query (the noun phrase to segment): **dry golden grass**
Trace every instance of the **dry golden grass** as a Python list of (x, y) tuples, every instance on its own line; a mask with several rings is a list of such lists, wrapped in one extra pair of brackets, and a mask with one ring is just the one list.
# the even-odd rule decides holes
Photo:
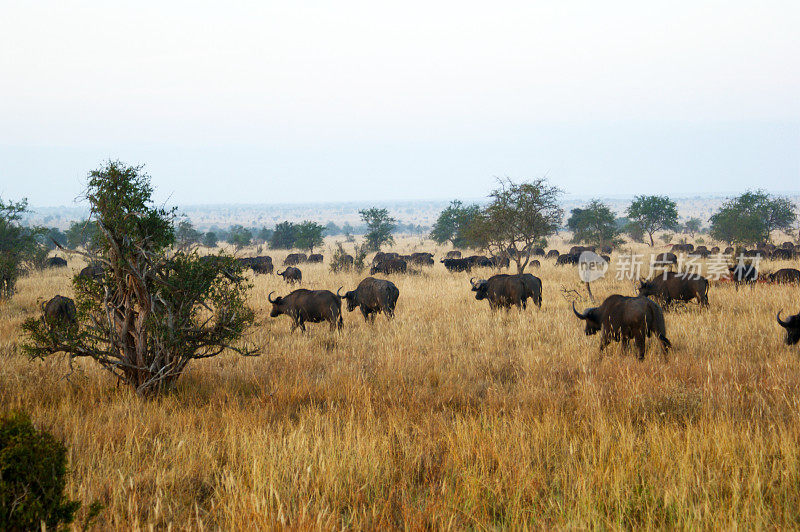
[[(598, 337), (586, 337), (559, 289), (580, 288), (574, 268), (555, 268), (549, 259), (537, 273), (544, 281), (544, 308), (492, 314), (485, 302), (474, 301), (465, 274), (448, 274), (440, 263), (418, 275), (392, 276), (401, 293), (394, 322), (381, 317), (370, 327), (357, 312), (346, 314), (343, 333), (331, 333), (325, 324), (310, 325), (308, 334), (289, 333), (289, 319), (269, 319), (268, 291), (289, 292), (276, 276), (257, 276), (251, 300), (262, 321), (250, 338), (264, 348), (259, 358), (225, 356), (192, 364), (175, 392), (155, 400), (140, 399), (87, 361), (67, 381), (65, 360), (30, 361), (18, 353), (20, 321), (38, 311), (38, 301), (70, 292), (68, 272), (45, 272), (20, 280), (16, 296), (0, 305), (0, 411), (24, 409), (69, 445), (72, 472), (68, 489), (71, 497), (105, 503), (98, 529), (162, 528), (247, 530), (288, 526), (295, 528), (488, 528), (527, 525), (531, 528), (795, 528), (800, 526), (800, 377), (797, 347), (786, 347), (774, 316), (780, 308), (797, 312), (799, 288), (762, 285), (737, 292), (729, 284), (712, 286), (709, 311), (693, 305), (667, 313), (668, 335), (675, 347), (665, 364), (657, 345), (651, 343), (644, 363), (613, 345), (606, 357), (598, 359)], [(354, 287), (363, 275), (329, 273), (326, 265), (304, 266), (305, 287), (322, 288)], [(598, 300), (612, 293), (633, 294), (632, 284), (611, 277), (593, 285)], [(420, 247), (417, 239), (400, 243), (404, 250)]]

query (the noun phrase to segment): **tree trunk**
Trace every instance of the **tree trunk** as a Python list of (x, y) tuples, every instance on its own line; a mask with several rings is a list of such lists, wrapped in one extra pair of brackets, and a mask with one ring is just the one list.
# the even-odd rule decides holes
[(649, 232), (650, 244), (651, 247), (654, 247), (654, 243), (653, 234), (652, 232)]

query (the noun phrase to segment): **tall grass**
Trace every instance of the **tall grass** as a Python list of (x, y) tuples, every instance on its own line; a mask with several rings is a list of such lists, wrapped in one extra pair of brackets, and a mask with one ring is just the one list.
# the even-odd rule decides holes
[[(141, 400), (90, 362), (79, 362), (67, 380), (67, 363), (59, 357), (31, 362), (19, 353), (19, 323), (55, 292), (70, 296), (69, 275), (62, 270), (35, 274), (19, 282), (17, 295), (0, 306), (0, 410), (23, 409), (69, 444), (71, 465), (70, 497), (104, 502), (97, 529), (161, 528), (246, 530), (284, 526), (303, 528), (487, 528), (524, 524), (534, 528), (795, 528), (800, 526), (800, 377), (797, 348), (783, 346), (783, 332), (773, 318), (779, 309), (798, 312), (798, 287), (762, 285), (737, 291), (728, 283), (712, 286), (708, 311), (691, 304), (667, 313), (668, 336), (675, 347), (664, 364), (657, 344), (650, 345), (644, 363), (613, 343), (604, 359), (598, 358), (598, 337), (586, 337), (561, 288), (583, 291), (573, 267), (556, 268), (549, 259), (537, 273), (544, 281), (544, 307), (493, 313), (469, 291), (468, 274), (450, 274), (439, 264), (416, 275), (391, 276), (401, 292), (395, 320), (366, 324), (358, 312), (346, 315), (343, 333), (330, 332), (326, 324), (310, 325), (308, 334), (291, 333), (288, 318), (269, 319), (268, 292), (291, 290), (276, 276), (256, 276), (251, 301), (262, 321), (250, 335), (264, 350), (259, 358), (224, 356), (192, 364), (175, 392), (154, 400)], [(301, 265), (306, 288), (353, 288), (365, 274), (331, 274), (326, 265)], [(633, 284), (611, 276), (592, 285), (598, 300), (612, 293), (633, 294)], [(407, 238), (397, 246), (404, 251), (434, 247)]]

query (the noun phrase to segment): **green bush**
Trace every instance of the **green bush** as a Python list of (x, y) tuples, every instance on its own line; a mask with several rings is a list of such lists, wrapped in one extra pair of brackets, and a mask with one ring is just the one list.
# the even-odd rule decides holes
[(49, 529), (56, 529), (73, 521), (81, 502), (68, 500), (64, 493), (67, 470), (67, 448), (52, 435), (44, 431), (36, 430), (27, 414), (16, 412), (0, 419), (0, 530), (39, 530), (42, 523)]

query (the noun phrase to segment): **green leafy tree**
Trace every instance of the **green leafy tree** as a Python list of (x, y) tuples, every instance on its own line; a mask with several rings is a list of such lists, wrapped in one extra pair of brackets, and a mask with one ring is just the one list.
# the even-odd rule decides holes
[(741, 195), (725, 202), (717, 212), (710, 217), (711, 226), (710, 230), (711, 236), (715, 239), (733, 244), (747, 245), (770, 241), (771, 231), (778, 230), (790, 231), (797, 217), (796, 208), (788, 198), (777, 196), (773, 196), (763, 191), (749, 191)]
[(187, 247), (199, 243), (203, 235), (195, 229), (193, 225), (189, 219), (185, 218), (178, 223), (175, 233), (175, 236), (177, 244), (182, 247)]
[(67, 247), (72, 250), (80, 248), (86, 248), (90, 247), (92, 243), (97, 241), (101, 237), (95, 221), (83, 220), (71, 223), (65, 234), (67, 239)]
[(69, 500), (65, 494), (67, 475), (67, 448), (49, 432), (36, 429), (27, 415), (19, 412), (13, 412), (0, 419), (0, 530), (38, 530), (42, 529), (57, 530), (73, 522), (76, 512), (81, 506), (80, 502)]
[(500, 186), (490, 194), (491, 201), (471, 223), (468, 231), (469, 237), (480, 248), (485, 249), (495, 255), (509, 255), (510, 259), (516, 263), (518, 273), (522, 273), (529, 262), (534, 248), (543, 244), (548, 236), (555, 234), (563, 218), (563, 210), (559, 205), (560, 190), (543, 179), (539, 179), (532, 182), (515, 183), (508, 179), (500, 181)]
[(367, 231), (365, 235), (366, 243), (369, 251), (379, 251), (383, 245), (391, 245), (395, 242), (392, 234), (397, 226), (397, 220), (389, 215), (387, 209), (374, 208), (359, 210), (360, 217), (367, 227)]
[(218, 239), (217, 235), (214, 231), (210, 231), (205, 233), (202, 240), (202, 244), (207, 247), (212, 248), (216, 247), (218, 243)]
[(291, 222), (285, 221), (276, 225), (270, 241), (270, 247), (273, 249), (291, 249), (295, 247), (295, 242), (298, 235), (298, 226)]
[(26, 227), (20, 224), (21, 217), (28, 209), (26, 200), (6, 203), (0, 198), (0, 297), (5, 297), (12, 293), (17, 280), (25, 267), (40, 267), (47, 255), (47, 248), (41, 245), (38, 240), (45, 230), (37, 228)]
[(439, 244), (443, 244), (449, 241), (456, 248), (465, 248), (470, 247), (474, 243), (470, 241), (468, 228), (472, 222), (480, 213), (480, 208), (476, 203), (465, 207), (462, 202), (458, 200), (453, 200), (448, 207), (441, 212), (430, 233), (430, 238)]
[(325, 226), (325, 230), (324, 235), (327, 236), (334, 236), (342, 234), (342, 230), (336, 223), (332, 221), (328, 221)]
[(252, 232), (241, 225), (233, 225), (230, 229), (227, 235), (226, 241), (238, 249), (250, 245), (253, 237)]
[(266, 243), (270, 242), (274, 231), (265, 227), (263, 227), (257, 231), (255, 239), (262, 243)]
[(584, 243), (601, 247), (607, 245), (613, 246), (620, 243), (619, 235), (620, 231), (616, 223), (616, 218), (610, 207), (604, 204), (600, 200), (593, 199), (585, 208), (572, 209), (570, 217), (567, 221), (567, 226), (573, 233), (573, 242), (578, 243)]
[(249, 354), (253, 351), (239, 344), (247, 328), (254, 323), (255, 314), (245, 303), (250, 286), (243, 278), (241, 267), (234, 258), (223, 254), (216, 255), (212, 260), (202, 259), (196, 254), (174, 249), (174, 211), (153, 206), (150, 178), (139, 166), (131, 167), (115, 160), (89, 174), (86, 197), (91, 205), (91, 216), (101, 231), (101, 238), (91, 252), (78, 252), (87, 259), (104, 267), (104, 274), (97, 278), (74, 278), (73, 284), (78, 315), (77, 324), (65, 320), (50, 324), (43, 318), (30, 318), (22, 324), (27, 337), (22, 349), (33, 357), (45, 357), (62, 351), (71, 359), (89, 357), (141, 394), (148, 395), (172, 388), (191, 360), (213, 357), (227, 351)]
[(649, 237), (651, 247), (654, 246), (654, 242), (653, 235), (660, 230), (670, 229), (675, 230), (678, 225), (678, 213), (676, 203), (666, 196), (653, 196), (637, 196), (628, 208), (627, 213), (628, 218), (639, 226)]
[(684, 225), (684, 232), (689, 234), (693, 238), (696, 233), (700, 232), (702, 224), (701, 220), (695, 217), (691, 217)]
[(306, 220), (296, 226), (296, 238), (294, 244), (298, 249), (308, 250), (311, 253), (313, 253), (313, 249), (322, 245), (323, 243), (323, 234), (325, 227), (316, 222)]
[(65, 233), (55, 227), (44, 230), (40, 236), (39, 241), (43, 246), (49, 250), (51, 250), (57, 247), (67, 247), (67, 239)]

